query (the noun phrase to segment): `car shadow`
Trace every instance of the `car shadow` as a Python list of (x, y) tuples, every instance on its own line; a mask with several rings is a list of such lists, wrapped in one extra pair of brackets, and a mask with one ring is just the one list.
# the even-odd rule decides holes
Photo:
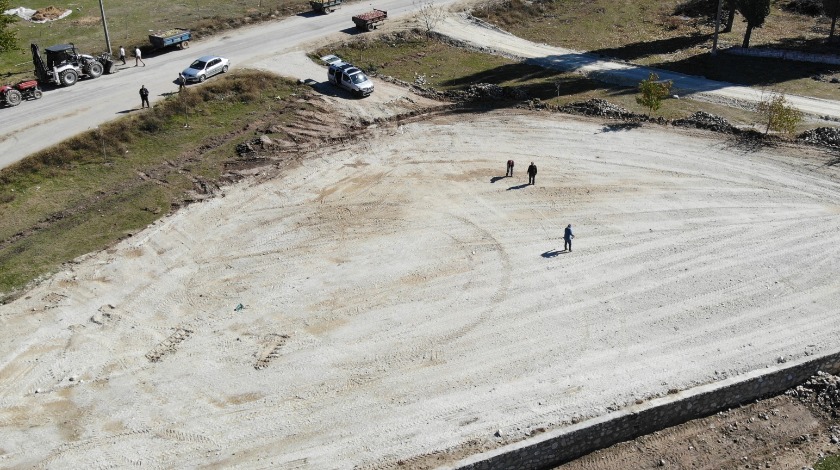
[(332, 97), (350, 99), (357, 99), (353, 94), (348, 91), (331, 84), (329, 81), (321, 82), (311, 79), (306, 79), (302, 82), (308, 85), (315, 91), (323, 95)]
[(296, 14), (296, 16), (306, 18), (310, 18), (315, 17), (322, 16), (325, 14), (323, 13), (310, 10), (309, 11), (303, 12)]

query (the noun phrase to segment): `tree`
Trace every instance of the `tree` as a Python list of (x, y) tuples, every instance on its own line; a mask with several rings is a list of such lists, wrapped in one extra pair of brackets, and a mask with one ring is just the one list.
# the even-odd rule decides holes
[(661, 103), (663, 99), (670, 95), (671, 88), (673, 84), (671, 80), (665, 81), (660, 81), (658, 75), (651, 72), (648, 78), (639, 83), (639, 91), (641, 96), (636, 97), (636, 102), (641, 105), (649, 109), (649, 114), (657, 110), (661, 107)]
[(770, 12), (770, 0), (736, 0), (738, 10), (745, 19), (747, 26), (742, 47), (748, 49), (751, 33), (754, 28), (759, 28), (763, 25), (766, 18)]
[[(436, 6), (430, 1), (421, 4), (417, 10), (417, 18), (424, 28), (426, 33), (431, 33), (434, 29), (445, 16), (445, 12), (442, 7)], [(418, 5), (415, 2), (415, 7)]]
[(728, 13), (726, 24), (722, 32), (726, 33), (732, 31), (735, 16), (737, 7), (736, 2), (738, 0), (726, 0), (726, 5)]
[(12, 15), (6, 15), (1, 13), (9, 9), (9, 0), (0, 0), (0, 54), (9, 52), (17, 47), (17, 41), (16, 32), (9, 29), (8, 26), (16, 21), (16, 18)]
[(840, 15), (840, 0), (823, 0), (823, 5), (826, 16), (830, 17), (832, 19), (829, 37), (829, 42), (833, 41), (834, 39), (835, 28), (838, 15)]
[(765, 134), (772, 130), (788, 134), (792, 134), (803, 117), (802, 112), (795, 108), (786, 104), (786, 101), (783, 95), (773, 94), (761, 102), (757, 106), (757, 112), (766, 119), (767, 124)]

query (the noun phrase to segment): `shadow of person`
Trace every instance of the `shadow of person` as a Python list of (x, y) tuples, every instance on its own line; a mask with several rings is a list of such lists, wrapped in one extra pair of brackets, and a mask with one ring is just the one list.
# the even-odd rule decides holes
[(119, 111), (115, 114), (127, 114), (137, 110), (137, 108), (131, 108), (133, 109), (128, 109), (120, 111)]
[(550, 250), (541, 254), (542, 257), (547, 258), (552, 258), (557, 256), (561, 254), (565, 254), (566, 252), (565, 250), (561, 251), (555, 250)]
[(490, 182), (493, 183), (497, 182), (498, 181), (506, 178), (506, 176), (495, 176), (491, 178)]
[(529, 186), (528, 182), (524, 184), (522, 184), (515, 186), (510, 187), (506, 190), (516, 190), (525, 188)]

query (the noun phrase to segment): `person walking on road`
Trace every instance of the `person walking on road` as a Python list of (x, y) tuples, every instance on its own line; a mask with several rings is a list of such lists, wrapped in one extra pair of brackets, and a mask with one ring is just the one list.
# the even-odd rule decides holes
[(122, 62), (123, 65), (126, 65), (126, 54), (125, 50), (123, 46), (120, 46), (119, 49), (119, 57), (118, 57)]
[(531, 185), (535, 184), (535, 177), (537, 173), (537, 168), (536, 166), (532, 161), (530, 165), (527, 170), (527, 171), (529, 178), (529, 183), (527, 184)]
[(145, 108), (149, 108), (150, 107), (148, 98), (149, 94), (149, 90), (143, 85), (141, 85), (139, 92), (141, 99), (141, 109), (145, 107)]
[(508, 160), (507, 162), (506, 177), (512, 177), (513, 175), (514, 161), (512, 160)]
[(142, 60), (141, 53), (139, 46), (135, 48), (134, 54), (135, 56), (135, 67), (137, 67), (141, 62), (145, 68), (146, 65), (145, 62)]
[(564, 251), (572, 252), (572, 240), (574, 237), (571, 224), (570, 224), (565, 228), (564, 235)]

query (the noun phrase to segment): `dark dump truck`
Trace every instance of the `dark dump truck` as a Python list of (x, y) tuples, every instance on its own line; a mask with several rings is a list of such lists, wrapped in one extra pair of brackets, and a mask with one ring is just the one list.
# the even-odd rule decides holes
[(370, 31), (376, 29), (381, 24), (382, 24), (387, 17), (387, 11), (375, 9), (371, 11), (354, 16), (353, 15), (352, 19), (357, 29), (364, 31)]
[(185, 49), (189, 47), (189, 42), (192, 38), (190, 29), (173, 28), (166, 30), (158, 31), (148, 36), (150, 42), (154, 49), (160, 49), (168, 47), (175, 46), (181, 49)]
[(328, 14), (332, 11), (338, 8), (341, 4), (343, 0), (310, 0), (310, 5), (313, 11), (325, 14)]
[(81, 77), (97, 78), (104, 73), (111, 73), (115, 71), (114, 63), (107, 52), (97, 57), (80, 53), (76, 50), (74, 45), (70, 43), (51, 46), (44, 49), (45, 53), (45, 59), (41, 57), (39, 46), (35, 44), (31, 44), (32, 57), (35, 68), (35, 74), (39, 82), (63, 86), (73, 86)]

